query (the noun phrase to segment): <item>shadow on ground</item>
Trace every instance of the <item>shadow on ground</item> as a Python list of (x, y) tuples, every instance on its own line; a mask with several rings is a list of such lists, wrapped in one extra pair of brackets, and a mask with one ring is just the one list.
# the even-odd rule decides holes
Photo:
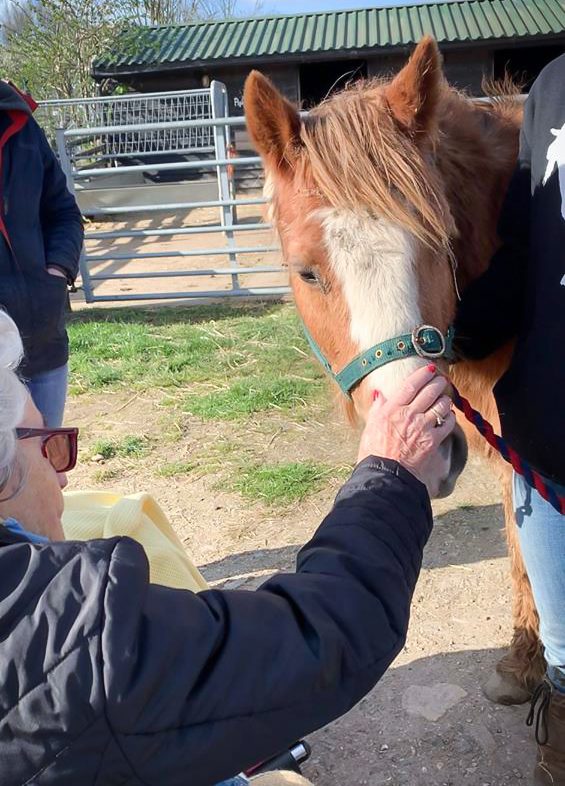
[(196, 305), (182, 301), (167, 302), (167, 308), (163, 308), (163, 303), (126, 305), (118, 307), (106, 308), (90, 308), (86, 310), (75, 310), (70, 317), (70, 321), (83, 323), (98, 322), (139, 323), (142, 315), (145, 322), (155, 325), (196, 324), (213, 320), (217, 322), (239, 316), (248, 316), (252, 315), (258, 317), (270, 314), (280, 309), (281, 301), (280, 297), (274, 300), (268, 300), (255, 303), (236, 303), (205, 305)]
[(484, 506), (463, 506), (450, 511), (436, 518), (433, 533), (424, 555), (424, 567), (428, 569), (442, 568), (452, 565), (467, 565), (474, 564), (487, 560), (502, 558), (508, 555), (503, 531), (504, 525), (502, 505), (486, 505)]
[[(506, 547), (502, 530), (502, 507), (497, 505), (458, 508), (436, 518), (433, 535), (425, 551), (423, 568), (434, 569), (455, 565), (466, 565), (506, 557)], [(216, 583), (245, 577), (249, 578), (270, 571), (294, 571), (296, 556), (302, 544), (297, 544), (273, 549), (265, 548), (233, 554), (199, 567), (207, 581)]]
[(500, 649), (460, 651), (421, 658), (406, 665), (391, 668), (369, 696), (340, 720), (311, 736), (313, 755), (304, 772), (319, 786), (504, 786), (529, 782), (536, 752), (531, 732), (525, 725), (527, 707), (503, 707), (491, 704), (483, 695), (481, 688), (504, 651)]

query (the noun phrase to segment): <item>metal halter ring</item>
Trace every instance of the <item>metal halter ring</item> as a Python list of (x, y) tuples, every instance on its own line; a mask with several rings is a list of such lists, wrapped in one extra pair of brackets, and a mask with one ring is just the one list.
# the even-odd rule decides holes
[[(422, 357), (432, 359), (441, 358), (446, 353), (446, 339), (440, 330), (434, 326), (424, 324), (415, 328), (412, 332), (412, 343), (417, 354)], [(424, 347), (424, 340), (421, 336), (422, 332), (426, 330), (433, 332), (437, 337), (440, 348), (436, 350), (426, 350)]]

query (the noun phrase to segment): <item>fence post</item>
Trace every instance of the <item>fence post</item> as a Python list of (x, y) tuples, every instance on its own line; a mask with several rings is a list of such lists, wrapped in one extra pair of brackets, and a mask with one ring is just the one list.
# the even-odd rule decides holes
[[(229, 263), (234, 269), (238, 266), (236, 245), (234, 233), (231, 228), (235, 223), (235, 206), (229, 203), (232, 199), (228, 172), (226, 166), (216, 166), (217, 172), (219, 199), (223, 203), (220, 207), (220, 213), (221, 225), (225, 227), (225, 233), (227, 246), (234, 249), (229, 254)], [(213, 80), (210, 86), (212, 114), (213, 119), (228, 117), (227, 89), (223, 83)], [(229, 140), (228, 142), (229, 128), (227, 124), (213, 126), (214, 145), (216, 160), (226, 160), (228, 156)], [(240, 289), (239, 277), (236, 273), (231, 275), (232, 289), (236, 291)]]
[[(56, 128), (56, 142), (59, 161), (67, 182), (67, 187), (71, 194), (76, 198), (76, 194), (73, 173), (72, 163), (67, 148), (65, 140), (65, 128)], [(93, 302), (94, 298), (88, 265), (86, 258), (84, 241), (79, 259), (79, 267), (85, 299), (87, 303)]]

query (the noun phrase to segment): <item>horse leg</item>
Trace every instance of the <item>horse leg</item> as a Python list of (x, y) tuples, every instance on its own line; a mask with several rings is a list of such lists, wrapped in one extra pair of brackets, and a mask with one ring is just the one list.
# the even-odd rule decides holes
[(506, 536), (511, 566), (511, 575), (513, 594), (513, 617), (514, 633), (509, 650), (497, 664), (496, 670), (485, 686), (485, 693), (490, 700), (503, 704), (519, 704), (527, 701), (545, 673), (545, 664), (542, 647), (539, 638), (539, 620), (530, 584), (521, 553), (512, 500), (511, 473), (505, 471), (502, 481)]

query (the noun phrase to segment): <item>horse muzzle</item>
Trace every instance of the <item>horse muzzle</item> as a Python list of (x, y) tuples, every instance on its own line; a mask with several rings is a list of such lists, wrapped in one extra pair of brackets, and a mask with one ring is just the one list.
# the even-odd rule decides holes
[(454, 490), (457, 481), (459, 477), (466, 465), (468, 456), (468, 450), (466, 438), (463, 431), (457, 423), (454, 430), (444, 441), (440, 446), (439, 450), (445, 460), (447, 468), (447, 473), (440, 480), (437, 489), (433, 495), (436, 498), (443, 498), (449, 496)]

